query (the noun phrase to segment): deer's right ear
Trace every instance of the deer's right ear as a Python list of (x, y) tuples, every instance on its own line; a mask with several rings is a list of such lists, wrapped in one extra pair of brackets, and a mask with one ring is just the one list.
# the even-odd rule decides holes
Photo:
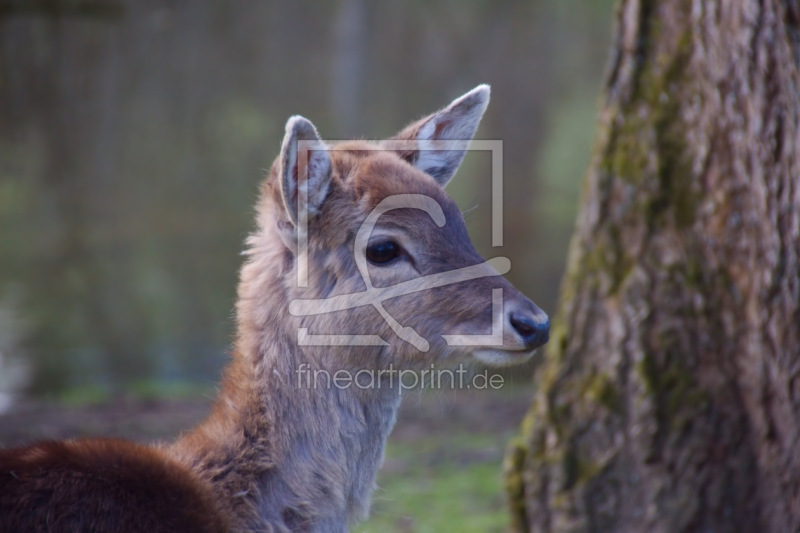
[(285, 134), (282, 144), (280, 158), (280, 183), (283, 202), (289, 220), (296, 226), (301, 217), (311, 219), (317, 214), (328, 193), (331, 175), (331, 161), (327, 147), (320, 138), (313, 124), (302, 116), (293, 116), (287, 121)]

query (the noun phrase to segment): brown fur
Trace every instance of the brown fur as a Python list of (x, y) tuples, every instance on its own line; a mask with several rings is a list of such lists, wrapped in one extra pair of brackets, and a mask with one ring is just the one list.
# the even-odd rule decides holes
[(100, 439), (79, 441), (43, 442), (27, 447), (0, 451), (0, 531), (7, 532), (151, 532), (227, 532), (226, 521), (215, 505), (209, 488), (182, 466), (167, 458), (158, 450), (119, 440)]

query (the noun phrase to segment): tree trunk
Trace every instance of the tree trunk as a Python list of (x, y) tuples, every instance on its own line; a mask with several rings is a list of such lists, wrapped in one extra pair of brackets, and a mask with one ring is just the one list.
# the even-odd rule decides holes
[(538, 376), (540, 384), (519, 440), (511, 444), (506, 465), (514, 528), (519, 531), (760, 532), (800, 532), (800, 132), (800, 9), (796, 0), (623, 0), (618, 8), (617, 35), (602, 113), (597, 151), (589, 173), (547, 359)]

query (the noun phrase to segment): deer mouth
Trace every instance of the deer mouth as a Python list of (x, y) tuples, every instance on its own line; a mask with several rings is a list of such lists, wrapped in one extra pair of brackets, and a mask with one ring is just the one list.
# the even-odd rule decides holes
[(471, 355), (478, 361), (491, 367), (505, 367), (518, 365), (526, 362), (539, 352), (540, 345), (533, 348), (510, 349), (490, 348), (481, 348), (474, 351)]

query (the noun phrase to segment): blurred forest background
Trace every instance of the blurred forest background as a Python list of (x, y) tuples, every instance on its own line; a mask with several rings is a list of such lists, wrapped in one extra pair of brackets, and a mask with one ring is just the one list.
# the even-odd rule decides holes
[(277, 154), (286, 118), (299, 112), (314, 121), (324, 138), (383, 138), (483, 81), (492, 85), (492, 101), (477, 138), (504, 140), (505, 247), (490, 248), (490, 175), (482, 154), (471, 154), (449, 190), (464, 210), (477, 247), (485, 256), (506, 255), (513, 261), (509, 278), (548, 311), (553, 313), (582, 182), (595, 132), (595, 112), (611, 34), (612, 0), (451, 0), (438, 2), (341, 0), (326, 3), (293, 0), (219, 2), (214, 0), (147, 2), (133, 0), (31, 1), (0, 2), (0, 392), (60, 397), (102, 395), (216, 381), (233, 331), (232, 308), (243, 240), (251, 228), (257, 185)]

